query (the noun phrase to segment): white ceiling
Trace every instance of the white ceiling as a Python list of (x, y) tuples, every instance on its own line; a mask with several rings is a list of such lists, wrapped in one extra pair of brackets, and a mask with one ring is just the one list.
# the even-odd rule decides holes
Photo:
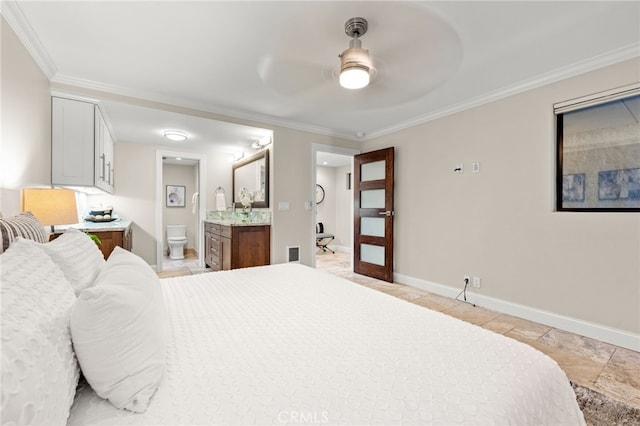
[(317, 166), (337, 168), (338, 167), (351, 166), (352, 156), (320, 151), (316, 152), (316, 164)]
[[(640, 55), (640, 2), (589, 1), (553, 2), (469, 2), (261, 1), (145, 1), (141, 2), (85, 1), (4, 1), (3, 14), (53, 82), (88, 88), (326, 134), (359, 140), (367, 139), (573, 75)], [(183, 128), (205, 143), (231, 142), (242, 138), (245, 145), (265, 131), (112, 102), (103, 103), (117, 140), (145, 142), (163, 126)], [(348, 47), (349, 39), (344, 32), (345, 20), (358, 15), (368, 19), (370, 29), (362, 38), (362, 47), (371, 51), (377, 71), (370, 87), (352, 92), (337, 84), (338, 54)]]

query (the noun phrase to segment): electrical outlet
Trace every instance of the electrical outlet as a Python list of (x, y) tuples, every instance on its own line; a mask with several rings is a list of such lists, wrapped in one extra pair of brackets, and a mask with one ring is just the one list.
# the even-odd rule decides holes
[(472, 167), (472, 169), (473, 173), (477, 173), (480, 172), (480, 162), (476, 161), (477, 162), (473, 162)]
[(463, 283), (467, 284), (471, 284), (471, 281), (470, 276), (466, 275), (463, 278)]
[(481, 286), (481, 278), (479, 277), (473, 277), (473, 287), (478, 288), (482, 287)]

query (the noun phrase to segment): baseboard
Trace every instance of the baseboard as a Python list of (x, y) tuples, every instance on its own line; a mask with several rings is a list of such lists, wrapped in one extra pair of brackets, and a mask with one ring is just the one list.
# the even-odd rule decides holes
[[(499, 299), (474, 293), (467, 290), (467, 301), (494, 311), (514, 316), (549, 326), (632, 350), (640, 353), (640, 335), (599, 324), (564, 316), (554, 313)], [(444, 296), (454, 298), (460, 293), (460, 289), (396, 273), (393, 278), (395, 282), (426, 290)]]

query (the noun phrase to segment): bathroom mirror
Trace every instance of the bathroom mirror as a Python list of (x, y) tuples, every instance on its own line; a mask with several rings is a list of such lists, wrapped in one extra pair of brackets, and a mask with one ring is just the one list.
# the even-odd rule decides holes
[(232, 167), (232, 180), (233, 202), (236, 207), (241, 207), (239, 192), (241, 188), (247, 188), (253, 197), (252, 207), (261, 208), (265, 208), (269, 207), (269, 150), (266, 149), (236, 163)]

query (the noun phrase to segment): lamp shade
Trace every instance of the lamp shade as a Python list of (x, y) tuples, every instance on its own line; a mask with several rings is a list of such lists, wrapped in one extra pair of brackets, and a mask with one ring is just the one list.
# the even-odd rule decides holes
[(74, 224), (78, 222), (78, 219), (75, 194), (74, 190), (65, 189), (43, 188), (26, 188), (21, 191), (21, 211), (29, 211), (44, 225), (55, 225)]

